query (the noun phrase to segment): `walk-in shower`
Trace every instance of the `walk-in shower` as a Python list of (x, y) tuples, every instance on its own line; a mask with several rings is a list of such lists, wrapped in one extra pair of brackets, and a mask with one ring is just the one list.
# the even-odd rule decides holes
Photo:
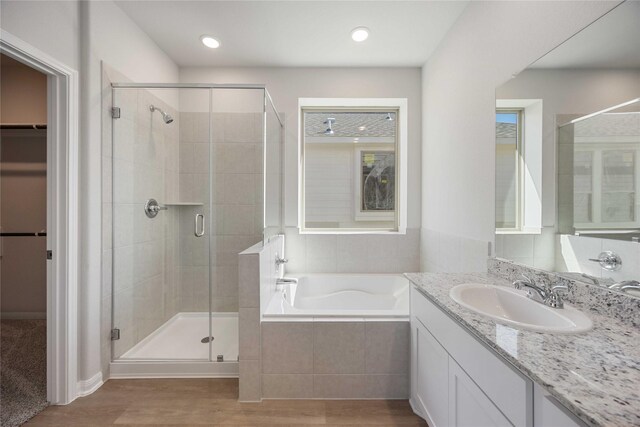
[(112, 352), (111, 377), (216, 376), (235, 376), (238, 371), (238, 253), (281, 231), (281, 185), (282, 123), (263, 85), (147, 84), (113, 83), (112, 88), (112, 133), (112, 199), (111, 203), (112, 239)]

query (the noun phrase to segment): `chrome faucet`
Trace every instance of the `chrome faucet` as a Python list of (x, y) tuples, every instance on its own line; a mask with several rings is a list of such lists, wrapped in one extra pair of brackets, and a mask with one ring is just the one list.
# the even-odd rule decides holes
[(517, 280), (512, 283), (516, 289), (527, 289), (527, 297), (535, 301), (546, 305), (550, 307), (560, 309), (564, 307), (563, 301), (560, 293), (568, 291), (568, 287), (565, 285), (556, 285), (548, 289), (535, 283), (535, 282), (525, 275), (523, 275), (524, 280)]
[(288, 262), (288, 259), (282, 257), (277, 253), (276, 252), (275, 259), (275, 273), (279, 275), (283, 274), (281, 271), (280, 267)]
[(628, 291), (629, 290), (633, 290), (640, 291), (640, 282), (639, 282), (635, 280), (626, 280), (609, 286), (608, 288), (614, 290), (618, 290), (624, 292)]
[(297, 284), (299, 279), (295, 278), (288, 278), (282, 277), (284, 278), (277, 278), (276, 281), (276, 291), (282, 291), (286, 290), (288, 284)]

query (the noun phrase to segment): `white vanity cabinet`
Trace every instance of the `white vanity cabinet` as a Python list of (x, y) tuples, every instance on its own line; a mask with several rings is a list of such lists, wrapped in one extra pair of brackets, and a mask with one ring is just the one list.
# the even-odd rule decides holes
[(413, 407), (428, 421), (430, 426), (448, 426), (448, 389), (449, 375), (448, 371), (449, 355), (445, 350), (420, 322), (411, 318), (411, 329), (412, 354), (411, 363), (411, 384), (412, 388), (411, 395)]
[(498, 426), (547, 427), (583, 426), (580, 421), (567, 411), (553, 398), (536, 385), (534, 399), (534, 383), (481, 343), (468, 331), (446, 314), (412, 285), (411, 297), (411, 404), (416, 412), (425, 418), (431, 427), (481, 427)]
[(412, 360), (412, 406), (426, 419), (430, 426), (438, 427), (445, 426), (467, 427), (490, 426), (508, 426), (512, 425), (492, 402), (455, 361), (418, 319), (412, 317), (412, 341), (415, 345)]

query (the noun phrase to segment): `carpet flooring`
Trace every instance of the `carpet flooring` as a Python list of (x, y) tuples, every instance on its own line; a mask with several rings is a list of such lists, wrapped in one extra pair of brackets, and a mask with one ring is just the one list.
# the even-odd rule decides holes
[(0, 427), (12, 427), (21, 425), (46, 408), (48, 404), (46, 398), (46, 320), (0, 320)]

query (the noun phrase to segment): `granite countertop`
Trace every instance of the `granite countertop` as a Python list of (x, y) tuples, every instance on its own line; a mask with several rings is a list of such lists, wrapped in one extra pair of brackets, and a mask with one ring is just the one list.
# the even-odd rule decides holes
[(587, 311), (580, 307), (593, 321), (594, 328), (587, 333), (567, 335), (531, 332), (503, 325), (498, 325), (495, 321), (462, 307), (450, 298), (449, 291), (454, 285), (465, 283), (483, 283), (511, 286), (510, 281), (491, 273), (407, 273), (406, 277), (423, 291), (422, 293), (472, 334), (527, 376), (544, 388), (577, 416), (589, 425), (598, 426), (640, 426), (640, 330), (633, 325), (591, 310)]

